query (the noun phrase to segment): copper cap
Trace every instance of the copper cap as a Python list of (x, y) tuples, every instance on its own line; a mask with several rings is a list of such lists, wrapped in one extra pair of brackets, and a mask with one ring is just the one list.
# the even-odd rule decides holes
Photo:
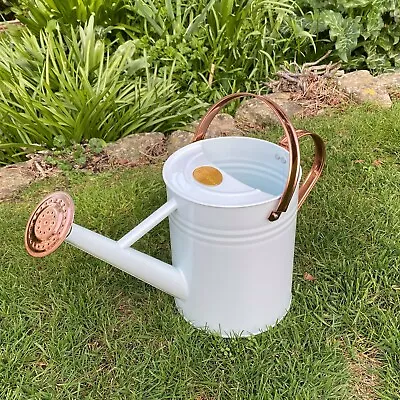
[(55, 251), (67, 237), (71, 229), (74, 216), (74, 206), (72, 198), (66, 193), (62, 192), (55, 192), (44, 198), (32, 213), (27, 224), (25, 232), (25, 247), (28, 253), (34, 257), (43, 257)]

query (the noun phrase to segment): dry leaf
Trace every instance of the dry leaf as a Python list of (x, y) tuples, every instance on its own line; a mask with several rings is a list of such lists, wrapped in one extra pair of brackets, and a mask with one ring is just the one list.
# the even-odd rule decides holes
[(306, 272), (305, 272), (303, 277), (304, 277), (305, 280), (310, 281), (314, 281), (317, 279), (314, 276)]
[(361, 159), (358, 160), (355, 160), (354, 163), (359, 164), (357, 163), (362, 163), (365, 161)]
[(95, 341), (87, 343), (87, 345), (91, 351), (99, 349), (101, 346), (101, 344), (97, 341), (95, 339)]
[(34, 364), (38, 367), (43, 368), (43, 369), (47, 367), (48, 364), (46, 362), (38, 361)]
[(372, 162), (373, 166), (377, 166), (376, 167), (381, 165), (384, 163), (380, 160), (378, 159)]

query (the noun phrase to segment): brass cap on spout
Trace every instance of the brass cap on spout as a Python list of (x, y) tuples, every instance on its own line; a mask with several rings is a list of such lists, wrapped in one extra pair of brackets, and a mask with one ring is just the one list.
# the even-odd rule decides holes
[(31, 215), (27, 224), (25, 232), (25, 248), (30, 255), (37, 258), (47, 256), (56, 250), (67, 237), (71, 229), (74, 217), (74, 204), (72, 199), (66, 192), (56, 192), (49, 195), (42, 200)]

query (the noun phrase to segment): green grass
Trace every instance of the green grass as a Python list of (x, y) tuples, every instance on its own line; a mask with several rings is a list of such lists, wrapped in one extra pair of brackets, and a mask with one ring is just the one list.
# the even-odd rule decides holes
[[(371, 107), (356, 108), (329, 116), (299, 122), (297, 126), (311, 129), (321, 134), (327, 142), (328, 163), (324, 175), (299, 214), (294, 276), (292, 309), (277, 327), (250, 339), (223, 339), (192, 328), (176, 311), (171, 297), (65, 244), (54, 254), (42, 260), (29, 258), (23, 250), (24, 226), (31, 210), (41, 197), (53, 190), (66, 190), (73, 195), (76, 206), (76, 222), (116, 239), (162, 204), (166, 196), (159, 166), (112, 172), (95, 175), (73, 174), (35, 184), (14, 201), (0, 206), (1, 269), (0, 274), (0, 399), (7, 399), (295, 399), (341, 399), (362, 398), (397, 399), (400, 382), (400, 128), (400, 103), (384, 112)], [(163, 223), (142, 239), (136, 247), (167, 262), (170, 258), (167, 223)], [(375, 376), (374, 385), (364, 383), (358, 365), (371, 377)], [(315, 283), (303, 280), (304, 271), (316, 277)], [(310, 160), (310, 145), (303, 145), (304, 159)], [(370, 393), (370, 397), (358, 397), (359, 390)], [(372, 165), (379, 158), (381, 165)]]

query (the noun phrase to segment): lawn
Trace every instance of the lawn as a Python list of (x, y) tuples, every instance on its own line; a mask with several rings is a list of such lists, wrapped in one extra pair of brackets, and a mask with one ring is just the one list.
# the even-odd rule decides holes
[[(119, 238), (164, 202), (165, 194), (160, 165), (98, 174), (71, 173), (33, 185), (14, 201), (0, 205), (0, 242), (2, 246), (0, 279), (0, 399), (223, 399), (396, 399), (400, 383), (400, 103), (396, 103), (391, 110), (380, 110), (373, 106), (358, 107), (305, 121), (298, 121), (297, 126), (316, 131), (326, 140), (328, 160), (324, 174), (299, 214), (294, 272), (292, 309), (278, 326), (260, 335), (247, 339), (223, 339), (192, 328), (176, 311), (171, 297), (104, 263), (65, 244), (55, 254), (43, 259), (31, 259), (23, 249), (23, 235), (27, 218), (38, 200), (52, 190), (66, 190), (73, 196), (76, 207), (76, 222), (114, 239)], [(164, 222), (137, 243), (136, 248), (169, 262), (168, 224)], [(304, 159), (309, 162), (311, 146), (304, 144)], [(315, 281), (303, 279), (305, 271), (315, 277)], [(270, 136), (275, 139), (278, 133), (274, 130)]]

